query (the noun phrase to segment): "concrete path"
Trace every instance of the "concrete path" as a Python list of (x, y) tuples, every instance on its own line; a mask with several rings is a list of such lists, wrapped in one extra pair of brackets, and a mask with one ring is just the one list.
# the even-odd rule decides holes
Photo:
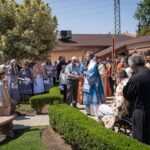
[[(85, 114), (86, 114), (85, 107), (85, 105), (80, 105), (78, 102), (77, 106), (80, 111)], [(106, 100), (106, 104), (108, 104), (109, 105), (112, 101), (114, 97), (107, 97)], [(98, 118), (96, 116), (92, 116), (88, 115), (88, 117), (89, 117), (97, 121), (98, 121)]]
[[(77, 106), (80, 111), (85, 114), (86, 114), (85, 107), (85, 105), (80, 105), (78, 102)], [(89, 117), (97, 121), (98, 121), (98, 118), (96, 116), (92, 116), (88, 115), (88, 117)]]
[[(21, 116), (15, 117), (17, 118), (13, 121), (14, 127), (14, 129), (21, 129), (28, 128), (32, 126), (42, 126), (49, 125), (49, 119), (48, 115), (38, 115), (34, 116)], [(83, 105), (77, 104), (78, 109), (83, 113), (86, 114), (85, 110), (85, 106)], [(107, 97), (106, 103), (109, 104), (110, 104), (111, 100), (112, 102), (113, 97), (109, 97), (108, 99)], [(97, 117), (93, 116), (88, 116), (91, 118), (97, 121), (98, 121)]]
[(21, 116), (15, 117), (17, 118), (13, 121), (14, 127), (14, 129), (21, 129), (28, 128), (32, 126), (42, 126), (49, 125), (49, 119), (48, 115), (38, 115), (34, 116)]
[[(49, 119), (48, 115), (36, 115), (34, 116), (17, 116), (15, 120), (13, 121), (14, 127), (14, 129), (23, 129), (28, 128), (32, 126), (42, 126), (49, 125)], [(78, 104), (77, 106), (79, 110), (85, 114), (86, 114), (85, 110), (85, 106), (83, 105)], [(88, 117), (92, 118), (97, 121), (97, 117), (91, 116)]]

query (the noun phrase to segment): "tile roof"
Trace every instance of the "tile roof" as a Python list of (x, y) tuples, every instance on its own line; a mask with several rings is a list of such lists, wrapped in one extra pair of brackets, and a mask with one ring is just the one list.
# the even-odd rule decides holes
[[(56, 47), (59, 46), (111, 46), (112, 44), (112, 39), (113, 35), (111, 34), (72, 34), (72, 39), (69, 41), (64, 41), (58, 40), (57, 43)], [(116, 42), (125, 41), (131, 39), (133, 39), (133, 36), (126, 35), (122, 34), (118, 35), (115, 35)]]

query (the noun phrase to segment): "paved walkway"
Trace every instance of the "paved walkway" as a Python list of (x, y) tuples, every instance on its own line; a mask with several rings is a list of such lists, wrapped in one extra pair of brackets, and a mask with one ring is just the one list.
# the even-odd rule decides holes
[(32, 126), (40, 126), (49, 125), (49, 120), (48, 115), (38, 115), (34, 116), (21, 116), (15, 117), (17, 118), (13, 121), (14, 127), (14, 129), (21, 129), (28, 128)]
[[(13, 121), (14, 127), (14, 129), (21, 129), (28, 128), (32, 126), (40, 126), (49, 125), (49, 119), (48, 115), (38, 115), (34, 116), (21, 116), (15, 117), (17, 118)], [(84, 112), (82, 113), (86, 114), (85, 110), (85, 106), (83, 105), (78, 104), (77, 106), (81, 112)], [(106, 103), (108, 104), (112, 101), (112, 97), (108, 97)], [(93, 116), (88, 116), (91, 118), (97, 121), (98, 121), (97, 117)]]

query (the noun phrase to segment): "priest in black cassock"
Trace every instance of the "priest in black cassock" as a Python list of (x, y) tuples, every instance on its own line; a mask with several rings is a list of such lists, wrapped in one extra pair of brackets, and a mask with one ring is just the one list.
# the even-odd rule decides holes
[(134, 138), (144, 143), (149, 144), (150, 144), (150, 71), (149, 69), (145, 67), (145, 61), (143, 56), (139, 55), (134, 55), (130, 57), (128, 61), (130, 66), (133, 70), (133, 75), (125, 87), (123, 91), (124, 96), (129, 102), (129, 110), (131, 117), (132, 115), (133, 132), (133, 134), (132, 132)]

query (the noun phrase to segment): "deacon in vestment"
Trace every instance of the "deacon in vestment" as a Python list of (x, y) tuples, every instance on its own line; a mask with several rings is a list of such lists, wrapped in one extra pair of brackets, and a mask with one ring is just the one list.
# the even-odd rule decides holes
[(89, 63), (87, 67), (87, 71), (83, 74), (85, 74), (83, 88), (83, 104), (86, 105), (86, 112), (87, 114), (97, 116), (98, 112), (98, 106), (102, 103), (104, 102), (104, 92), (103, 87), (100, 76), (97, 64), (95, 59), (94, 58), (94, 54), (91, 52), (90, 51), (87, 55), (87, 59)]

